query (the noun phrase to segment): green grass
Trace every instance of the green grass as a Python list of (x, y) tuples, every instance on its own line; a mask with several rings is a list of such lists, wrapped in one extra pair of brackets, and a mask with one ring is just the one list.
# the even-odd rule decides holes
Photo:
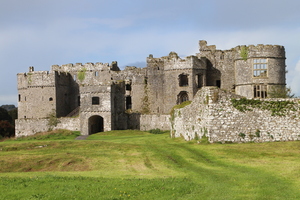
[(39, 140), (8, 140), (0, 143), (0, 190), (0, 199), (300, 199), (300, 194), (300, 156), (299, 152), (300, 142), (255, 143), (237, 144), (199, 144), (195, 141), (186, 142), (180, 138), (171, 139), (168, 134), (152, 134), (147, 132), (126, 130), (128, 131), (115, 131), (100, 133), (89, 136), (87, 140), (80, 141), (68, 138), (57, 140), (47, 138)]

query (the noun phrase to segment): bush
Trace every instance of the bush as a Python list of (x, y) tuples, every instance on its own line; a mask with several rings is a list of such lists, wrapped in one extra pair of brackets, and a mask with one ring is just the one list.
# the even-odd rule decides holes
[(0, 121), (0, 135), (3, 137), (13, 137), (15, 134), (15, 130), (14, 126), (13, 126), (7, 121)]
[(161, 134), (165, 133), (161, 130), (157, 128), (156, 129), (152, 129), (148, 131), (149, 133), (156, 134)]

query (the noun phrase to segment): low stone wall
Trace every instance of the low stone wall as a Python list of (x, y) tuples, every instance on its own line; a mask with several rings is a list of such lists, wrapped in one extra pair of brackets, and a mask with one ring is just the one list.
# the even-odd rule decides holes
[[(272, 99), (272, 101), (290, 101), (294, 102), (294, 107), (281, 116), (273, 115), (271, 110), (264, 110), (256, 108), (242, 112), (233, 107), (231, 100), (233, 98), (240, 98), (239, 96), (229, 93), (227, 93), (214, 87), (205, 87), (197, 93), (192, 103), (184, 108), (178, 109), (176, 110), (171, 118), (171, 133), (173, 137), (183, 137), (187, 140), (198, 138), (200, 138), (204, 135), (208, 137), (210, 142), (251, 142), (288, 141), (300, 139), (300, 120), (299, 116), (300, 110), (299, 99)], [(262, 101), (270, 101), (270, 99), (266, 99)]]
[[(19, 119), (17, 120), (16, 121), (16, 127), (15, 125), (16, 130), (15, 133), (16, 137), (27, 136), (33, 135), (39, 132), (43, 132), (48, 131), (51, 127), (48, 126), (49, 119)], [(54, 130), (61, 129), (66, 129), (74, 131), (80, 131), (80, 120), (77, 116), (77, 118), (58, 118), (59, 122), (56, 127), (51, 128)]]
[(170, 115), (141, 115), (140, 118), (140, 130), (145, 131), (158, 128), (158, 129), (165, 130), (170, 130)]

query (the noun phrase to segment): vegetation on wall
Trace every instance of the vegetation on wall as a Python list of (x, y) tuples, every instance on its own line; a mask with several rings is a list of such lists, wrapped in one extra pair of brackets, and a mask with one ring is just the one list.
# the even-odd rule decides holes
[(248, 47), (244, 46), (241, 47), (240, 55), (244, 61), (247, 61), (248, 57)]
[(191, 104), (191, 101), (184, 101), (183, 103), (176, 105), (172, 108), (170, 114), (173, 119), (174, 115), (175, 109), (185, 108), (184, 107)]
[(262, 101), (258, 99), (252, 99), (243, 98), (239, 99), (231, 99), (231, 102), (233, 106), (234, 107), (238, 110), (242, 112), (249, 111), (251, 111), (255, 108), (271, 111), (271, 115), (274, 116), (283, 116), (287, 115), (289, 111), (295, 111), (299, 109), (299, 106), (295, 103), (291, 101)]
[(142, 100), (142, 109), (141, 113), (144, 114), (149, 114), (150, 112), (149, 104), (148, 89), (148, 83), (146, 77), (144, 80), (144, 96)]
[(85, 78), (86, 73), (87, 69), (85, 68), (81, 69), (78, 73), (78, 80), (80, 80), (82, 82)]
[(53, 128), (57, 126), (58, 123), (60, 123), (60, 121), (56, 116), (56, 114), (54, 110), (48, 115), (48, 125), (47, 123), (49, 131), (53, 130)]

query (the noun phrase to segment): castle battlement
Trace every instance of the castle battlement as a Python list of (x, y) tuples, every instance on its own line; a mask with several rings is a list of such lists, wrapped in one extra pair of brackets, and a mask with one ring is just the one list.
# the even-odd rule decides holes
[(115, 61), (110, 64), (108, 63), (103, 63), (99, 62), (95, 63), (89, 63), (81, 64), (83, 63), (68, 64), (60, 65), (62, 66), (56, 65), (52, 65), (51, 67), (51, 71), (55, 71), (74, 72), (78, 72), (83, 70), (96, 71), (118, 71), (120, 70), (118, 66), (116, 61)]

